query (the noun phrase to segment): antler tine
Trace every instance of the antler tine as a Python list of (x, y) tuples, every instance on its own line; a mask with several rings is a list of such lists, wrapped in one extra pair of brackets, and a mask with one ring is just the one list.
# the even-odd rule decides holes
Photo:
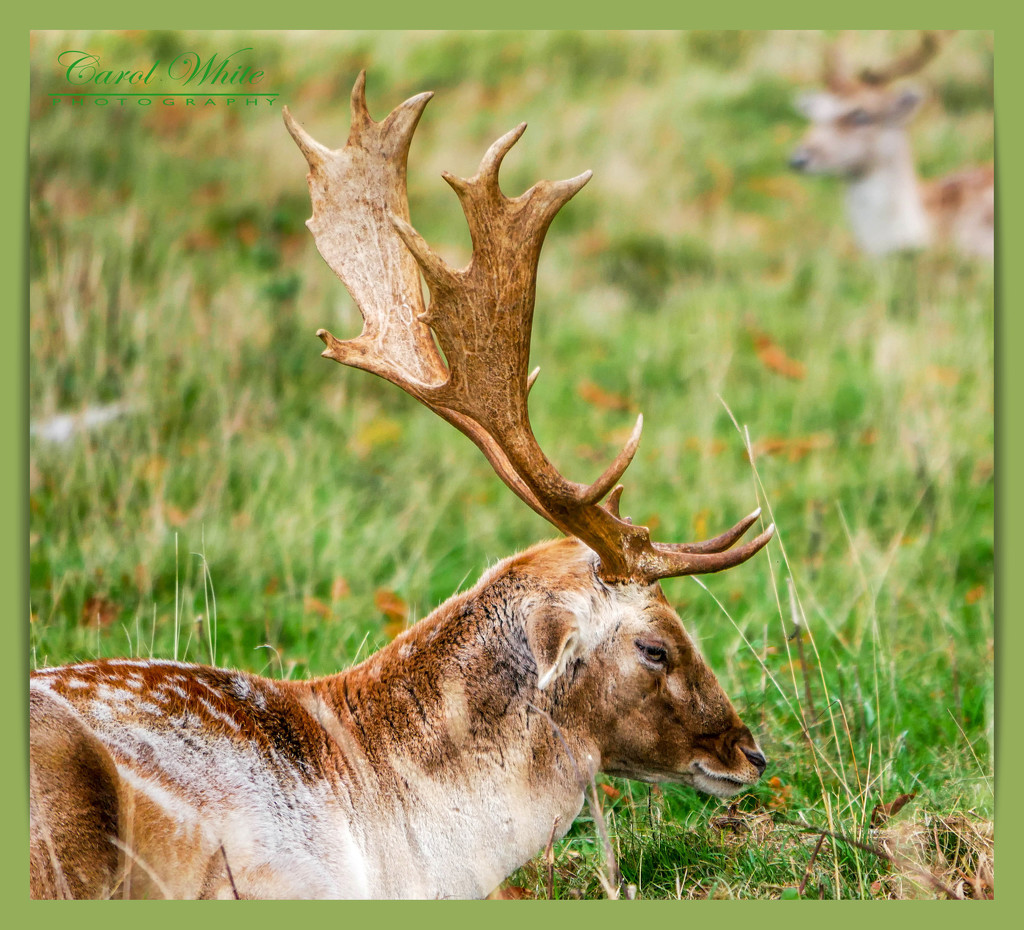
[[(684, 551), (677, 548), (655, 543), (652, 548), (654, 555), (647, 558), (651, 564), (644, 566), (649, 576), (661, 578), (695, 574), (704, 574), (715, 573), (738, 565), (746, 561), (763, 548), (774, 535), (775, 527), (774, 522), (766, 530), (744, 545), (734, 549), (699, 551), (695, 549)], [(730, 530), (722, 536), (727, 536), (734, 531)]]
[(717, 553), (728, 549), (734, 545), (758, 519), (761, 513), (761, 508), (759, 507), (732, 527), (716, 537), (695, 543), (658, 544), (661, 550), (684, 553)]
[(604, 472), (583, 494), (580, 499), (580, 503), (586, 505), (595, 504), (601, 501), (618, 482), (631, 462), (638, 448), (643, 428), (643, 415), (640, 414), (629, 439), (610, 466)]
[(311, 137), (297, 122), (286, 105), (282, 112), (287, 129), (303, 154), (311, 168), (322, 163), (330, 154), (330, 150)]
[(353, 87), (350, 98), (350, 117), (351, 121), (349, 138), (349, 142), (357, 141), (359, 136), (372, 121), (366, 102), (365, 92), (366, 74), (365, 70), (361, 70), (358, 75)]
[[(365, 76), (361, 73), (352, 92), (352, 127), (345, 148), (333, 152), (311, 138), (286, 111), (287, 126), (308, 160), (313, 216), (308, 223), (321, 254), (346, 285), (364, 317), (364, 329), (357, 338), (341, 341), (325, 330), (317, 331), (327, 348), (323, 355), (391, 380), (469, 437), (482, 451), (500, 478), (541, 516), (569, 535), (577, 536), (597, 553), (604, 580), (651, 582), (674, 575), (719, 571), (745, 560), (768, 542), (773, 526), (744, 546), (729, 549), (757, 519), (758, 511), (711, 541), (677, 545), (652, 543), (648, 529), (618, 515), (621, 486), (615, 487), (637, 450), (643, 426), (641, 415), (624, 447), (596, 481), (588, 486), (565, 479), (542, 452), (530, 426), (527, 398), (538, 372), (528, 373), (537, 266), (544, 237), (557, 211), (590, 180), (591, 171), (563, 181), (541, 181), (516, 198), (505, 197), (497, 183), (501, 161), (526, 129), (523, 123), (490, 145), (475, 175), (468, 179), (443, 174), (460, 199), (474, 246), (468, 266), (452, 270), (410, 224), (404, 172), (412, 136), (430, 93), (408, 99), (379, 124), (371, 119), (365, 104)], [(419, 276), (422, 272), (431, 294), (429, 309), (424, 306)]]
[(827, 87), (835, 93), (840, 94), (848, 93), (856, 88), (856, 82), (851, 74), (845, 50), (845, 45), (848, 33), (844, 30), (834, 41), (826, 45), (823, 55), (823, 80)]
[[(621, 499), (624, 489), (623, 485), (618, 485), (612, 491), (602, 506), (615, 518), (620, 518), (620, 505)], [(630, 522), (627, 517), (625, 522)]]
[(941, 47), (943, 35), (939, 30), (921, 30), (917, 47), (885, 65), (876, 68), (866, 67), (861, 70), (858, 76), (862, 83), (873, 86), (880, 86), (890, 83), (898, 78), (908, 76), (920, 70), (937, 55)]
[(482, 159), (477, 171), (476, 178), (488, 180), (496, 186), (498, 173), (503, 159), (523, 134), (528, 126), (525, 122), (521, 122), (518, 126), (508, 132), (491, 144)]

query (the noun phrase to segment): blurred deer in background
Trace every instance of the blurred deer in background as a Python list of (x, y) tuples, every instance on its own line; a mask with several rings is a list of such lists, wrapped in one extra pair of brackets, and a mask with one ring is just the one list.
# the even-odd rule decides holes
[(916, 73), (935, 57), (948, 37), (937, 31), (923, 31), (915, 48), (879, 68), (864, 68), (855, 76), (851, 73), (840, 38), (826, 52), (825, 81), (828, 91), (802, 94), (796, 105), (813, 124), (790, 159), (790, 166), (801, 172), (839, 176), (847, 182), (846, 207), (855, 238), (864, 251), (874, 255), (937, 246), (950, 247), (965, 254), (991, 258), (994, 253), (994, 170), (992, 164), (967, 168), (941, 178), (923, 182), (918, 179), (907, 127), (925, 97), (917, 88), (890, 86), (898, 79)]
[[(472, 439), (510, 489), (569, 538), (542, 543), (491, 568), (470, 591), (456, 595), (357, 667), (312, 681), (272, 680), (241, 672), (153, 659), (102, 660), (39, 670), (30, 678), (31, 892), (34, 897), (481, 897), (570, 826), (597, 771), (654, 782), (678, 782), (723, 798), (757, 782), (767, 764), (764, 756), (660, 590), (661, 578), (721, 571), (745, 561), (767, 544), (774, 525), (744, 545), (735, 545), (759, 517), (759, 509), (715, 539), (690, 544), (653, 542), (648, 529), (619, 516), (620, 478), (637, 449), (642, 417), (627, 445), (593, 485), (564, 479), (542, 452), (531, 430), (526, 400), (537, 373), (527, 372), (537, 271), (541, 245), (553, 216), (591, 177), (540, 183), (511, 200), (498, 189), (498, 168), (526, 124), (495, 141), (472, 179), (443, 175), (462, 203), (474, 244), (471, 262), (462, 271), (448, 267), (410, 225), (405, 166), (413, 133), (431, 93), (412, 97), (378, 124), (368, 116), (361, 74), (352, 93), (352, 126), (346, 146), (334, 151), (314, 140), (285, 109), (286, 124), (308, 163), (313, 215), (308, 223), (322, 256), (350, 290), (365, 320), (361, 335), (345, 342), (320, 329), (327, 358), (374, 373), (396, 384)], [(431, 305), (424, 306), (419, 275), (430, 285)]]

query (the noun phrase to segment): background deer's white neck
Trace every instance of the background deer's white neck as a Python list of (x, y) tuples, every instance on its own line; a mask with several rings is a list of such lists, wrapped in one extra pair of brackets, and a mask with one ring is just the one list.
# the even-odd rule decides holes
[(884, 133), (878, 141), (878, 157), (869, 170), (850, 181), (847, 190), (847, 206), (854, 234), (862, 248), (869, 253), (879, 255), (903, 249), (918, 249), (928, 245), (931, 237), (930, 223), (922, 200), (908, 137), (904, 131), (894, 129)]

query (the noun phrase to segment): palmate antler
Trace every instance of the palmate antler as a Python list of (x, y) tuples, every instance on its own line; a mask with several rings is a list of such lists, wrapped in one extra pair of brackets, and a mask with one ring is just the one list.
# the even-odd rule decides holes
[[(638, 581), (649, 583), (661, 578), (719, 571), (743, 562), (763, 547), (773, 535), (774, 525), (743, 546), (731, 549), (758, 517), (759, 509), (713, 540), (690, 544), (653, 543), (648, 530), (618, 516), (619, 480), (637, 449), (643, 422), (640, 417), (626, 446), (593, 485), (582, 485), (564, 478), (542, 452), (530, 427), (527, 398), (537, 372), (528, 373), (537, 266), (545, 233), (558, 210), (589, 180), (591, 172), (559, 182), (541, 181), (517, 198), (507, 198), (497, 185), (500, 162), (526, 129), (523, 123), (491, 145), (472, 179), (442, 175), (460, 199), (470, 229), (473, 251), (468, 267), (455, 271), (436, 255), (409, 223), (405, 167), (413, 134), (431, 92), (409, 98), (380, 123), (371, 120), (365, 102), (365, 73), (361, 73), (351, 94), (352, 124), (346, 147), (333, 151), (318, 143), (284, 110), (285, 123), (308, 162), (313, 217), (307, 222), (321, 254), (348, 289), (364, 317), (364, 331), (354, 339), (341, 341), (322, 328), (317, 333), (327, 347), (324, 356), (378, 375), (394, 383), (463, 432), (480, 448), (502, 480), (526, 503), (565, 534), (579, 538), (600, 556), (600, 576), (608, 582)], [(429, 311), (423, 304), (420, 274), (426, 279), (431, 297)]]

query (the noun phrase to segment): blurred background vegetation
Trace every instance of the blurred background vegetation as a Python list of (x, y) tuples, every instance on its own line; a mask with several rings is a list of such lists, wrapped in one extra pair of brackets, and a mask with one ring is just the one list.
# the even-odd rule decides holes
[[(330, 673), (375, 649), (500, 558), (552, 532), (498, 482), (473, 446), (389, 384), (319, 359), (318, 326), (354, 336), (360, 316), (308, 236), (305, 164), (280, 121), (283, 102), (320, 141), (339, 147), (347, 137), (349, 88), (362, 67), (375, 118), (415, 92), (434, 90), (409, 156), (412, 223), (454, 265), (470, 256), (464, 221), (441, 170), (469, 176), (489, 143), (523, 119), (530, 127), (502, 168), (506, 193), (593, 168), (594, 178), (554, 221), (541, 262), (532, 360), (543, 371), (530, 401), (539, 442), (569, 478), (592, 481), (621, 445), (641, 410), (646, 434), (626, 481), (624, 510), (668, 540), (712, 535), (761, 502), (780, 528), (765, 556), (722, 576), (668, 582), (665, 589), (774, 763), (764, 783), (731, 813), (739, 826), (710, 826), (718, 802), (616, 782), (606, 794), (624, 878), (647, 896), (775, 896), (791, 885), (805, 895), (884, 897), (939, 894), (920, 868), (979, 897), (991, 888), (993, 589), (993, 268), (939, 253), (872, 261), (858, 254), (844, 220), (838, 183), (789, 175), (785, 161), (804, 129), (792, 97), (818, 84), (825, 34), (738, 32), (672, 33), (33, 33), (30, 177), (30, 666), (127, 653), (188, 658), (290, 677)], [(85, 48), (114, 69), (247, 48), (273, 106), (54, 105), (48, 94), (67, 91), (58, 53)], [(962, 32), (916, 81), (930, 96), (911, 133), (924, 176), (993, 158), (992, 34)], [(864, 840), (875, 805), (916, 792), (902, 819), (904, 868), (832, 840), (811, 857), (815, 839), (778, 825), (767, 844), (761, 815), (782, 812)], [(594, 893), (599, 857), (584, 819), (558, 852), (562, 893)], [(867, 63), (902, 46), (908, 34), (860, 32), (852, 46)], [(526, 871), (514, 885), (541, 894), (544, 876)]]

